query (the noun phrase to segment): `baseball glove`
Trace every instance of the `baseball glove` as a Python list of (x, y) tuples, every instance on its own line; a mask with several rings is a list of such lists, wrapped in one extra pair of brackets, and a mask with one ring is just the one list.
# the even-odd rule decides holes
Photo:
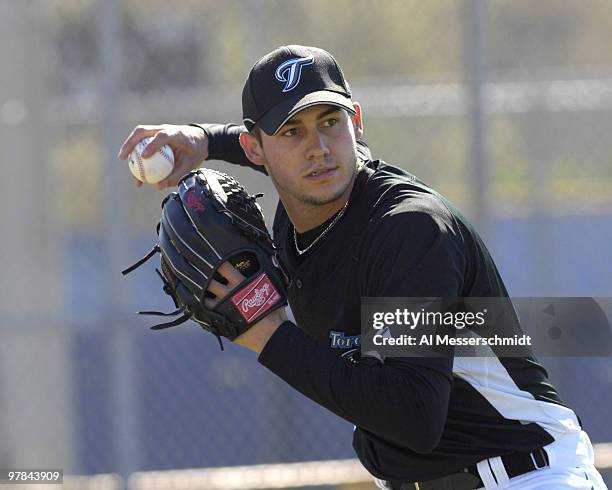
[[(169, 193), (162, 203), (162, 216), (157, 226), (158, 242), (147, 255), (122, 273), (127, 275), (157, 253), (161, 256), (161, 270), (155, 269), (163, 283), (163, 289), (173, 300), (177, 309), (170, 313), (152, 311), (138, 312), (143, 315), (180, 316), (172, 321), (150, 327), (155, 330), (176, 326), (190, 319), (217, 337), (223, 349), (220, 337), (233, 340), (272, 311), (286, 305), (286, 280), (282, 272), (275, 264), (276, 249), (266, 228), (261, 208), (256, 202), (257, 196), (252, 196), (231, 176), (209, 169), (199, 169), (184, 176), (178, 183), (178, 192)], [(227, 284), (224, 278), (217, 272), (220, 265), (228, 261), (245, 276), (244, 280), (211, 308), (206, 306), (205, 298), (215, 298), (208, 290), (211, 279)]]

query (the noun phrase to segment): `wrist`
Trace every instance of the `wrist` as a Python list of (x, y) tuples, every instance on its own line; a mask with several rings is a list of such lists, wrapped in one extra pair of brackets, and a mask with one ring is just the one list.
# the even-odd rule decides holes
[(210, 136), (205, 126), (193, 123), (188, 125), (196, 129), (194, 134), (192, 132), (192, 137), (194, 138), (197, 149), (197, 153), (200, 164), (208, 159), (210, 154)]
[(268, 341), (283, 322), (288, 321), (283, 307), (271, 313), (258, 322), (245, 332), (236, 338), (234, 342), (259, 354), (264, 348)]

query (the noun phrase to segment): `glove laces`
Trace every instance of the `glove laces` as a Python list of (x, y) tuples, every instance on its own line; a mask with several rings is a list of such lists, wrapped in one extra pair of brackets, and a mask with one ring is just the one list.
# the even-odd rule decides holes
[[(172, 321), (156, 324), (150, 327), (151, 330), (162, 330), (180, 325), (192, 318), (192, 313), (188, 312), (185, 306), (178, 307), (174, 298), (175, 289), (169, 281), (164, 276), (158, 268), (154, 269), (163, 283), (163, 288), (164, 292), (171, 296), (175, 302), (177, 309), (171, 312), (164, 312), (152, 310), (144, 311), (138, 311), (137, 314), (142, 315), (153, 316), (170, 317), (182, 315)], [(129, 274), (144, 264), (156, 254), (161, 252), (159, 245), (157, 243), (143, 258), (139, 259), (136, 263), (122, 271), (123, 276)], [(215, 334), (220, 346), (220, 350), (224, 351), (224, 347), (221, 339), (219, 335)]]

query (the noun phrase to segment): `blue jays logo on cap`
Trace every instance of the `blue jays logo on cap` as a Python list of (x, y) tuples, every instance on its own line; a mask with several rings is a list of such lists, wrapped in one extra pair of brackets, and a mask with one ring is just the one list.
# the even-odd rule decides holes
[(281, 92), (288, 92), (295, 88), (299, 83), (303, 67), (310, 65), (314, 63), (314, 56), (311, 56), (289, 59), (278, 66), (275, 72), (276, 79), (280, 82), (284, 82), (285, 86)]
[(253, 65), (245, 82), (242, 93), (243, 121), (248, 131), (252, 131), (256, 126), (268, 135), (274, 135), (291, 116), (308, 106), (316, 104), (329, 104), (341, 107), (355, 115), (350, 89), (339, 66), (331, 54), (319, 48), (297, 45), (290, 45), (280, 47), (264, 56)]

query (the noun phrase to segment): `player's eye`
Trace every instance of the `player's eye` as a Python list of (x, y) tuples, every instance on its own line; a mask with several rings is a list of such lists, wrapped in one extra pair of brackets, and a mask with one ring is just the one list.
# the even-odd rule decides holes
[(335, 126), (339, 122), (337, 118), (329, 118), (331, 119), (327, 119), (323, 122), (323, 126), (326, 127), (331, 127)]
[(295, 128), (290, 128), (283, 132), (282, 135), (283, 136), (290, 137), (295, 136), (297, 135), (299, 131), (298, 128), (293, 127)]

